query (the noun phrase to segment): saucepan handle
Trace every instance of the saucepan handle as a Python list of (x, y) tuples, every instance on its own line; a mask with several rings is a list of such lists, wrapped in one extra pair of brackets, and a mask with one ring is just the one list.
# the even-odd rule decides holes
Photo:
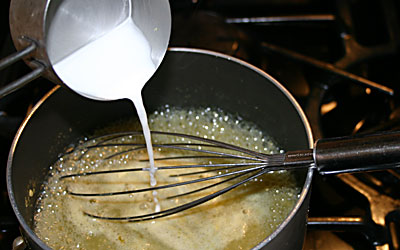
[[(42, 73), (46, 70), (46, 66), (38, 61), (32, 61), (37, 67), (31, 72), (12, 82), (1, 88), (0, 89), (0, 98), (1, 98), (11, 93), (24, 86), (28, 83), (42, 75)], [(29, 39), (30, 45), (23, 49), (0, 60), (0, 70), (1, 70), (23, 58), (28, 55), (38, 47), (35, 42)]]
[(390, 132), (352, 137), (345, 137), (329, 139), (322, 139), (317, 141), (314, 148), (314, 159), (316, 167), (320, 174), (335, 174), (376, 170), (400, 167), (400, 131)]

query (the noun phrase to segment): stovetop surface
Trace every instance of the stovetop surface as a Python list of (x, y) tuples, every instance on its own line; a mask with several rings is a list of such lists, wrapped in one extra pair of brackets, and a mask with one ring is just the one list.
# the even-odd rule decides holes
[[(400, 113), (398, 96), (400, 77), (399, 65), (400, 23), (400, 2), (392, 0), (338, 0), (334, 1), (310, 0), (175, 0), (171, 2), (173, 22), (170, 46), (180, 46), (210, 49), (240, 58), (264, 70), (283, 84), (296, 98), (308, 116), (315, 139), (398, 129), (400, 124)], [(304, 250), (355, 249), (399, 249), (400, 219), (400, 171), (392, 170), (371, 173), (324, 176), (315, 175), (311, 198), (309, 223)], [(54, 85), (44, 79), (38, 79), (22, 89), (0, 100), (0, 179), (5, 180), (6, 160), (13, 136), (24, 117), (36, 102)], [(17, 223), (8, 200), (5, 181), (1, 181), (0, 245), (0, 249), (10, 249), (12, 240), (19, 235)], [(14, 51), (8, 28), (8, 1), (0, 1), (0, 58)], [(0, 72), (0, 87), (30, 70), (24, 63), (20, 62)], [(393, 90), (395, 94), (389, 93), (387, 89)]]

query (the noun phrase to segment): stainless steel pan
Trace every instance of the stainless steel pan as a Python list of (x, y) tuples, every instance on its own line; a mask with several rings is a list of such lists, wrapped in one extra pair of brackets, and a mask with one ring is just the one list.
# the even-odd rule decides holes
[[(220, 54), (208, 51), (177, 48), (169, 51), (159, 69), (143, 90), (144, 100), (147, 109), (151, 111), (165, 104), (182, 107), (215, 106), (233, 114), (238, 113), (245, 119), (254, 122), (263, 130), (272, 136), (283, 149), (290, 150), (312, 148), (313, 140), (310, 128), (304, 113), (289, 92), (279, 83), (266, 73), (242, 61)], [(132, 104), (125, 100), (109, 102), (94, 101), (81, 97), (65, 88), (57, 87), (45, 96), (35, 107), (23, 123), (16, 136), (9, 155), (7, 170), (7, 186), (11, 203), (19, 221), (26, 240), (32, 249), (48, 249), (32, 230), (34, 206), (41, 184), (46, 176), (48, 166), (56, 160), (59, 153), (72, 142), (97, 128), (119, 119), (125, 119), (136, 115)], [(307, 215), (313, 169), (296, 172), (297, 182), (302, 188), (299, 199), (294, 208), (282, 224), (270, 235), (257, 245), (254, 249), (301, 249), (305, 235)]]

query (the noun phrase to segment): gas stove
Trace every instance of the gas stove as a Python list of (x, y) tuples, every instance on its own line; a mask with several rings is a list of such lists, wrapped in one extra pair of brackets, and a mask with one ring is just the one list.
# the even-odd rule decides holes
[[(173, 21), (170, 45), (208, 49), (220, 52), (240, 58), (264, 70), (284, 85), (294, 96), (305, 111), (310, 122), (315, 139), (400, 129), (399, 85), (400, 75), (398, 68), (400, 60), (400, 2), (393, 0), (328, 0), (173, 0), (171, 4)], [(309, 219), (304, 250), (318, 250), (341, 249), (345, 250), (372, 249), (400, 249), (400, 170), (390, 170), (367, 173), (332, 176), (314, 176), (309, 215)], [(45, 92), (55, 85), (44, 79), (38, 79), (22, 89), (0, 100), (0, 177), (5, 180), (5, 170), (8, 151), (14, 134), (26, 114)], [(17, 222), (9, 204), (4, 181), (1, 184), (0, 249), (9, 249), (14, 238), (19, 235)], [(8, 0), (0, 2), (0, 58), (14, 51), (8, 28)], [(21, 62), (0, 72), (0, 87), (29, 71), (28, 67)]]

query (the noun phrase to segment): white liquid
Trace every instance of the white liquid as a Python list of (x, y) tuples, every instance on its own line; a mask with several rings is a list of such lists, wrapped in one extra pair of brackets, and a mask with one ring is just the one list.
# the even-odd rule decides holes
[(72, 89), (80, 94), (91, 98), (105, 100), (113, 100), (125, 98), (132, 98), (132, 96), (138, 96), (146, 82), (148, 81), (155, 71), (155, 66), (151, 58), (151, 47), (141, 31), (135, 25), (131, 19), (128, 19), (113, 30), (96, 40), (83, 47), (54, 65), (54, 68), (59, 77)]
[[(108, 33), (78, 50), (69, 56), (56, 63), (54, 68), (59, 77), (72, 89), (82, 95), (90, 98), (104, 100), (129, 99), (133, 102), (139, 116), (146, 142), (150, 165), (150, 185), (154, 187), (157, 183), (155, 177), (156, 168), (155, 168), (151, 138), (146, 112), (143, 103), (141, 93), (142, 88), (154, 73), (156, 68), (151, 58), (151, 47), (141, 31), (129, 17), (126, 21)], [(154, 192), (154, 200), (156, 204), (156, 211), (160, 210), (159, 204), (156, 197), (157, 192)]]

